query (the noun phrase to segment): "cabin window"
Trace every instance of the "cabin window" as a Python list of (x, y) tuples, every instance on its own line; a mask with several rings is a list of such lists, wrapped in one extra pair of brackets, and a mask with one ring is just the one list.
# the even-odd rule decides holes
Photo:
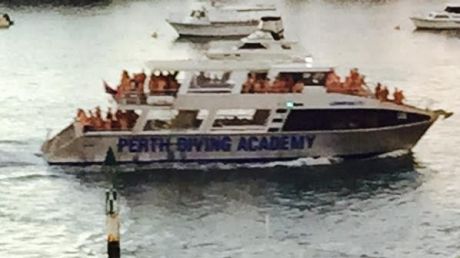
[(265, 125), (270, 114), (270, 110), (258, 109), (259, 110), (249, 109), (229, 109), (225, 110), (219, 110), (216, 112), (216, 116), (212, 127), (230, 127), (259, 126), (263, 126)]
[(206, 17), (206, 15), (204, 11), (200, 10), (194, 10), (192, 11), (190, 16), (195, 18), (199, 18), (198, 19)]
[(434, 19), (435, 18), (442, 19), (446, 19), (450, 17), (446, 15), (435, 15)]
[(203, 121), (208, 115), (208, 110), (180, 110), (178, 111), (168, 111), (164, 112), (160, 111), (156, 112), (155, 111), (150, 114), (145, 126), (144, 127), (144, 131), (172, 130), (197, 130), (201, 125)]
[(287, 112), (287, 109), (278, 109), (277, 108), (276, 113), (282, 113), (280, 114), (285, 113)]
[(189, 92), (194, 93), (206, 92), (225, 93), (231, 92), (231, 90), (234, 86), (234, 82), (231, 77), (232, 75), (231, 71), (219, 72), (218, 71), (208, 72), (201, 71), (193, 74), (192, 79), (191, 77)]
[(259, 43), (244, 43), (243, 45), (238, 48), (240, 49), (267, 49), (263, 44)]
[(280, 130), (280, 128), (270, 128), (269, 127), (268, 132), (279, 132)]
[(334, 130), (357, 129), (362, 129), (401, 125), (410, 123), (426, 121), (430, 119), (430, 116), (412, 113), (406, 113), (390, 110), (362, 109), (310, 109), (308, 110), (292, 110), (289, 114), (283, 127), (283, 131), (298, 131), (321, 130)]
[(328, 72), (306, 72), (302, 74), (302, 79), (304, 83), (304, 85), (315, 86), (324, 86), (325, 84)]
[(289, 45), (283, 44), (281, 45), (282, 49), (289, 50), (293, 48)]

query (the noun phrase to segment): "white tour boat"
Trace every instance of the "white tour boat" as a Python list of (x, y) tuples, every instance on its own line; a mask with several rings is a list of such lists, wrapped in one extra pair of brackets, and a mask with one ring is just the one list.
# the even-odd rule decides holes
[(160, 61), (146, 63), (152, 74), (147, 81), (145, 75), (137, 75), (130, 81), (128, 75), (123, 76), (121, 85), (115, 90), (106, 85), (106, 90), (117, 102), (117, 112), (104, 119), (99, 110), (89, 117), (81, 109), (76, 120), (52, 138), (46, 140), (42, 146), (43, 157), (51, 164), (101, 164), (109, 160), (124, 163), (231, 162), (259, 162), (289, 160), (308, 157), (365, 157), (393, 151), (411, 149), (438, 117), (446, 113), (419, 108), (386, 99), (377, 99), (372, 92), (363, 88), (351, 90), (329, 88), (328, 81), (334, 69), (323, 67), (311, 67), (303, 63), (284, 63), (253, 61), (184, 60), (180, 61)]
[(253, 32), (257, 27), (261, 17), (274, 14), (277, 9), (273, 6), (258, 6), (258, 5), (250, 7), (230, 7), (210, 5), (210, 6), (202, 5), (197, 8), (193, 8), (189, 15), (184, 17), (184, 15), (179, 13), (172, 13), (167, 21), (177, 32), (181, 36), (212, 37), (223, 37), (246, 36)]
[(417, 29), (460, 29), (460, 4), (448, 4), (444, 10), (440, 12), (432, 12), (425, 16), (421, 16), (411, 17), (411, 21), (412, 20)]
[(8, 28), (15, 23), (10, 19), (10, 18), (8, 14), (3, 14), (0, 18), (0, 28)]
[(305, 60), (305, 58), (313, 59), (310, 55), (306, 54), (306, 50), (295, 41), (289, 41), (284, 38), (284, 29), (281, 17), (279, 16), (266, 16), (261, 18), (259, 25), (259, 28), (248, 36), (243, 38), (235, 44), (235, 42), (227, 42), (219, 41), (211, 42), (209, 50), (205, 53), (208, 58), (213, 59), (228, 59), (249, 60), (266, 59), (270, 60), (275, 59), (282, 59)]

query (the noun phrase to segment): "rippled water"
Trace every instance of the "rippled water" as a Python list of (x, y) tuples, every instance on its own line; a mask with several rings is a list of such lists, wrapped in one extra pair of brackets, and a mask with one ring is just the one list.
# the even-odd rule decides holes
[[(121, 174), (116, 179), (122, 195), (122, 257), (455, 257), (460, 247), (460, 198), (457, 148), (459, 141), (459, 117), (455, 116), (432, 127), (412, 152), (365, 160), (334, 163), (307, 160), (251, 166), (187, 166), (160, 171), (147, 167), (119, 167)], [(11, 1), (0, 1), (0, 12), (8, 12), (17, 23), (10, 30), (0, 30), (0, 219), (0, 257), (102, 257), (105, 251), (104, 192), (111, 182), (100, 167), (75, 168), (47, 166), (36, 154), (49, 129), (55, 132), (69, 123), (78, 107), (91, 108), (97, 105), (106, 106), (109, 100), (102, 90), (102, 78), (115, 84), (121, 69), (140, 70), (148, 59), (183, 58), (198, 55), (206, 46), (206, 42), (175, 41), (175, 33), (164, 21), (168, 11), (185, 7), (191, 1), (100, 1), (91, 6), (38, 4), (31, 5), (22, 0), (23, 5), (11, 5)], [(380, 81), (403, 89), (411, 102), (458, 112), (460, 72), (460, 33), (414, 32), (408, 17), (413, 14), (442, 8), (442, 4), (433, 0), (384, 1), (292, 0), (280, 3), (288, 38), (299, 40), (320, 64), (335, 65), (343, 74), (351, 67), (359, 67), (369, 81)], [(150, 37), (156, 31), (158, 38)]]

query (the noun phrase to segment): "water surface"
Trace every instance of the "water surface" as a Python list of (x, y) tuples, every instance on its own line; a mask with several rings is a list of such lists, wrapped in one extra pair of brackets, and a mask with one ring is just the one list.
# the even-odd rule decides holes
[[(460, 201), (457, 147), (460, 141), (458, 116), (434, 125), (411, 153), (337, 164), (327, 164), (309, 160), (253, 166), (184, 166), (159, 172), (149, 167), (119, 167), (123, 174), (116, 179), (122, 195), (122, 257), (452, 257), (458, 252)], [(54, 133), (71, 122), (77, 108), (107, 107), (110, 98), (102, 92), (102, 79), (114, 84), (118, 81), (121, 70), (140, 71), (147, 60), (199, 56), (207, 42), (176, 41), (175, 31), (164, 22), (170, 10), (185, 9), (192, 1), (97, 1), (89, 6), (86, 1), (36, 4), (25, 1), (0, 1), (0, 12), (8, 12), (17, 23), (9, 29), (0, 31), (0, 223), (3, 227), (0, 242), (0, 257), (102, 257), (105, 251), (104, 192), (111, 182), (99, 167), (76, 168), (48, 166), (36, 155), (50, 128)], [(290, 0), (279, 3), (286, 27), (286, 37), (300, 41), (319, 64), (336, 66), (343, 75), (352, 67), (359, 67), (369, 82), (381, 81), (389, 86), (403, 89), (410, 102), (424, 106), (441, 107), (454, 112), (459, 111), (460, 51), (460, 33), (414, 32), (408, 17), (416, 13), (443, 8), (439, 2), (427, 0), (389, 1)]]

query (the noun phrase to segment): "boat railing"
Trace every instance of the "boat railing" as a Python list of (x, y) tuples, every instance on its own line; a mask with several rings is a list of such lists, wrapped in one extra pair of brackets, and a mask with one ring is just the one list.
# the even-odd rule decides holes
[(83, 129), (83, 133), (87, 133), (102, 132), (128, 132), (133, 130), (129, 128), (124, 129), (118, 128), (105, 129), (101, 129), (89, 127), (84, 127)]
[(266, 126), (254, 125), (246, 125), (244, 126), (229, 126), (215, 127), (211, 128), (211, 131), (265, 131), (267, 127)]
[(232, 89), (228, 88), (190, 88), (188, 91), (188, 93), (209, 93), (220, 94), (231, 93), (232, 91)]
[(119, 97), (117, 102), (120, 104), (138, 104), (136, 105), (142, 104), (146, 104), (146, 98), (145, 94), (141, 93), (140, 95), (137, 91), (130, 91), (122, 94), (121, 97)]
[(149, 92), (149, 96), (176, 96), (178, 91), (177, 89), (165, 89), (163, 90), (152, 90)]
[(149, 101), (149, 99), (157, 97), (176, 97), (177, 95), (178, 90), (169, 89), (165, 89), (165, 90), (150, 91), (147, 93), (140, 93), (136, 91), (132, 91), (124, 93), (120, 97), (116, 98), (118, 104), (132, 105), (136, 105), (151, 104), (152, 101)]

